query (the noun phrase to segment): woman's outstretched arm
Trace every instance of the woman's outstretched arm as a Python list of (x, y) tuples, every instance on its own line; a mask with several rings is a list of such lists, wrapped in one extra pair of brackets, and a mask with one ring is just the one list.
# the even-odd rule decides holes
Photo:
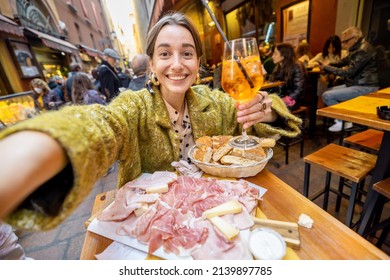
[(44, 133), (32, 131), (23, 131), (11, 135), (0, 141), (0, 220), (5, 217), (14, 209), (30, 194), (42, 184), (61, 171), (67, 165), (67, 157), (61, 145), (55, 140)]

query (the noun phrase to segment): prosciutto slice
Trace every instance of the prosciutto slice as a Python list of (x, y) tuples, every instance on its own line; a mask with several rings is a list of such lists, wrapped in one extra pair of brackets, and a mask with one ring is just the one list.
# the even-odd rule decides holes
[(116, 194), (114, 202), (107, 207), (101, 214), (97, 216), (97, 219), (101, 221), (115, 221), (122, 220), (126, 218), (135, 210), (142, 206), (142, 203), (153, 203), (158, 199), (158, 194), (146, 194), (135, 191), (125, 186), (118, 190)]
[(125, 184), (124, 187), (147, 190), (149, 188), (153, 187), (157, 187), (165, 184), (169, 185), (177, 180), (178, 176), (175, 173), (166, 171), (156, 171), (158, 172), (154, 172), (151, 176), (143, 177), (136, 179)]
[[(127, 183), (118, 191), (114, 202), (97, 217), (101, 221), (122, 221), (116, 230), (116, 234), (128, 235), (149, 246), (147, 253), (151, 254), (161, 247), (167, 252), (182, 256), (192, 255), (196, 259), (251, 259), (252, 257), (248, 250), (245, 238), (241, 238), (241, 234), (232, 241), (226, 239), (209, 221), (202, 218), (202, 212), (233, 199), (237, 200), (244, 206), (242, 213), (225, 215), (221, 217), (241, 230), (246, 230), (254, 224), (250, 214), (257, 204), (258, 191), (250, 186), (244, 181), (222, 181), (212, 178), (194, 178), (186, 176), (178, 176), (171, 172), (156, 172), (148, 177), (143, 177)], [(168, 183), (168, 192), (160, 194), (145, 194), (148, 187), (160, 186)], [(134, 210), (140, 207), (142, 203), (148, 203), (149, 207), (139, 218), (133, 214)]]

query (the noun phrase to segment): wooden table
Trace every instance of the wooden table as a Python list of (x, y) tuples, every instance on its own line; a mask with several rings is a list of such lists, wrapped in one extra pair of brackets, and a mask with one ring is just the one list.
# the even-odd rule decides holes
[(371, 227), (372, 222), (375, 211), (381, 202), (381, 198), (379, 194), (372, 190), (372, 185), (377, 182), (389, 177), (390, 177), (390, 121), (380, 119), (376, 113), (376, 106), (390, 106), (390, 93), (384, 93), (387, 91), (380, 91), (359, 97), (331, 106), (322, 108), (316, 111), (318, 115), (343, 120), (349, 122), (351, 122), (384, 131), (384, 134), (382, 142), (378, 155), (377, 161), (373, 173), (366, 200), (363, 209), (358, 232), (359, 234), (363, 235), (368, 232)]
[[(300, 215), (304, 213), (310, 216), (314, 221), (314, 226), (310, 229), (299, 227), (299, 231), (301, 244), (299, 249), (293, 249), (299, 259), (390, 259), (389, 256), (356, 233), (285, 183), (267, 170), (264, 170), (254, 177), (247, 178), (247, 180), (268, 189), (259, 205), (260, 209), (269, 219), (290, 222), (297, 222)], [(99, 235), (87, 231), (80, 259), (95, 259), (94, 255), (103, 251), (112, 241)], [(107, 205), (110, 198), (106, 198), (106, 194), (101, 194), (96, 197), (93, 213), (97, 211), (103, 204)]]
[(282, 85), (283, 87), (284, 82), (280, 81), (276, 81), (272, 82), (268, 81), (265, 81), (263, 85), (262, 85), (260, 90), (264, 91), (268, 91), (266, 90), (277, 88), (278, 90), (276, 91), (280, 92), (280, 90), (279, 90)]

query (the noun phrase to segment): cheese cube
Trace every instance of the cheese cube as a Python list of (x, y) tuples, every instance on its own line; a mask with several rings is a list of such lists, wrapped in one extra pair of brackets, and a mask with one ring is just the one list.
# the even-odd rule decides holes
[(148, 210), (148, 205), (147, 203), (143, 203), (140, 208), (138, 208), (134, 210), (134, 214), (138, 217), (140, 216)]
[(237, 236), (239, 235), (240, 231), (235, 227), (231, 224), (227, 222), (221, 218), (217, 216), (209, 218), (210, 222), (229, 240), (231, 240)]
[(162, 184), (164, 185), (157, 186), (146, 188), (146, 193), (163, 193), (168, 192), (169, 188), (168, 189), (168, 184)]
[(209, 218), (217, 216), (219, 216), (227, 214), (231, 214), (240, 213), (242, 210), (242, 206), (239, 202), (235, 200), (231, 200), (231, 201), (226, 202), (215, 207), (207, 210), (203, 212), (202, 217), (205, 218)]

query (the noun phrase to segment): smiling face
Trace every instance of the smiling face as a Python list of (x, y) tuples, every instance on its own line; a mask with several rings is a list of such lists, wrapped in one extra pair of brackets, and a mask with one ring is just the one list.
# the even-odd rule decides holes
[(160, 84), (160, 90), (164, 97), (173, 94), (179, 94), (184, 96), (185, 93), (195, 81), (199, 71), (200, 59), (197, 55), (194, 39), (189, 31), (184, 27), (177, 25), (166, 25), (161, 30), (156, 39), (153, 55), (150, 62), (151, 70), (155, 73)]

